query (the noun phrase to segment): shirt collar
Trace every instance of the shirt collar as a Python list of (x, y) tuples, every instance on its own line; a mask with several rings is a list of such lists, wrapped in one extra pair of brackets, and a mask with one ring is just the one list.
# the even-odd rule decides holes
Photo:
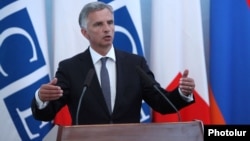
[(110, 50), (109, 51), (106, 55), (107, 56), (103, 56), (98, 53), (90, 47), (89, 46), (91, 56), (92, 58), (92, 60), (94, 64), (98, 62), (102, 57), (108, 57), (114, 61), (116, 60), (115, 57), (115, 53), (113, 45), (112, 45)]

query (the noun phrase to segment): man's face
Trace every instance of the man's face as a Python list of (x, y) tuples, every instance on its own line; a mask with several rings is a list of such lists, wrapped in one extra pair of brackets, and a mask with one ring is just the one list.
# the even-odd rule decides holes
[(103, 10), (93, 12), (88, 15), (87, 25), (87, 29), (85, 31), (83, 28), (82, 32), (85, 37), (90, 41), (91, 46), (95, 48), (98, 47), (110, 47), (112, 44), (114, 36), (114, 18), (112, 13), (107, 9), (103, 9)]

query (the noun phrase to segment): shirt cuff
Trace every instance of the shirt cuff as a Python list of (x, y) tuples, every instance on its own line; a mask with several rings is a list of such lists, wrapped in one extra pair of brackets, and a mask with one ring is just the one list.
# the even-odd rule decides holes
[(192, 102), (194, 100), (193, 93), (192, 93), (188, 95), (184, 95), (180, 89), (181, 88), (178, 88), (180, 95), (184, 101), (185, 100), (187, 102)]
[(47, 106), (49, 102), (47, 101), (45, 102), (41, 101), (38, 94), (39, 94), (39, 89), (38, 89), (35, 94), (36, 103), (38, 107), (38, 109), (42, 110), (43, 109)]

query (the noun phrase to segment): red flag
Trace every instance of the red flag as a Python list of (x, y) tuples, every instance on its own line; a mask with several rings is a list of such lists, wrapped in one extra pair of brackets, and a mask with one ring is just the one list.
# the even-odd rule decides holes
[[(177, 87), (181, 74), (185, 69), (189, 69), (189, 77), (194, 78), (196, 85), (194, 93), (195, 99), (195, 103), (181, 110), (180, 111), (182, 121), (201, 120), (205, 124), (210, 124), (209, 105), (209, 101), (205, 59), (203, 44), (203, 36), (202, 32), (200, 2), (199, 0), (192, 0), (186, 1), (178, 0), (172, 1), (174, 0), (154, 0), (152, 3), (153, 6), (152, 11), (152, 33), (151, 68), (155, 74), (156, 80), (160, 82), (160, 84), (168, 90), (171, 90)], [(177, 115), (175, 114), (162, 115), (156, 112), (153, 112), (153, 118), (155, 122), (178, 121)]]
[(59, 111), (54, 119), (54, 122), (55, 124), (65, 126), (70, 125), (72, 124), (72, 120), (70, 114), (68, 110), (68, 106), (67, 105), (65, 106)]

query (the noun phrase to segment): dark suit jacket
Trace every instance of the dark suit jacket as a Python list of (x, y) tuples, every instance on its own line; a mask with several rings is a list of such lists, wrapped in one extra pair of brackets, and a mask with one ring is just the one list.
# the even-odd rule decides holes
[[(128, 53), (115, 49), (116, 60), (117, 82), (115, 104), (112, 115), (110, 115), (104, 99), (100, 85), (96, 74), (94, 74), (93, 78), (82, 100), (79, 115), (79, 124), (94, 124), (117, 123), (140, 123), (140, 113), (142, 101), (143, 100), (155, 110), (163, 114), (176, 112), (153, 87), (142, 78), (140, 76), (136, 70), (136, 66), (141, 67), (150, 77), (154, 79), (153, 73), (150, 71), (145, 59), (140, 56)], [(68, 105), (73, 124), (75, 124), (77, 106), (79, 102), (80, 95), (81, 95), (85, 78), (89, 70), (94, 68), (89, 49), (69, 59), (67, 59), (59, 63), (59, 67), (56, 73), (58, 80), (57, 85), (61, 87), (64, 92), (62, 97), (58, 100), (50, 101), (47, 107), (41, 110), (38, 109), (35, 100), (32, 101), (32, 112), (34, 117), (39, 120), (48, 121), (53, 120), (57, 112), (66, 104)], [(194, 102), (195, 101), (189, 103), (183, 100), (180, 96), (177, 88), (171, 93), (166, 92), (164, 89), (160, 88), (165, 95), (173, 102), (177, 109), (180, 109)]]

